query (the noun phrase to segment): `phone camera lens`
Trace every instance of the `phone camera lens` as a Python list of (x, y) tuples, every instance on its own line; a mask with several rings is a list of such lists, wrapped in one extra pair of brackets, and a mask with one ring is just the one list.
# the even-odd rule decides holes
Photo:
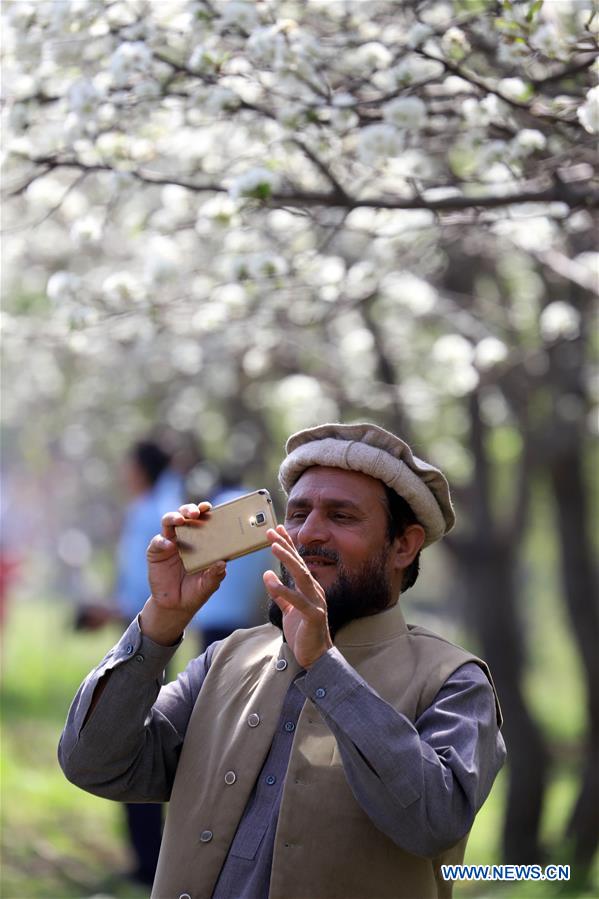
[(265, 513), (259, 511), (256, 515), (256, 524), (258, 525), (262, 525), (265, 523), (266, 519)]

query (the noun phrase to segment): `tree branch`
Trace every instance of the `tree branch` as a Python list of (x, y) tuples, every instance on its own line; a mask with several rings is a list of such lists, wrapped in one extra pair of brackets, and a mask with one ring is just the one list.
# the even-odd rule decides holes
[(511, 107), (527, 114), (537, 121), (541, 120), (554, 125), (571, 125), (579, 129), (583, 128), (575, 118), (567, 119), (547, 113), (537, 112), (533, 110), (530, 104), (512, 99), (472, 72), (467, 71), (443, 58), (437, 57), (428, 53), (421, 49), (420, 54), (430, 60), (440, 62), (446, 70), (468, 82), (486, 93), (494, 95)]
[(298, 147), (310, 160), (332, 186), (334, 190), (338, 195), (341, 205), (345, 205), (349, 198), (342, 186), (325, 163), (302, 141), (298, 137), (294, 137), (289, 140)]
[[(599, 190), (588, 190), (588, 184), (569, 184), (554, 179), (552, 183), (544, 187), (535, 187), (533, 182), (523, 186), (520, 190), (511, 194), (482, 194), (478, 196), (460, 195), (427, 200), (426, 195), (407, 198), (380, 196), (358, 198), (350, 196), (342, 189), (329, 192), (303, 190), (299, 189), (273, 193), (263, 204), (269, 207), (277, 206), (343, 208), (349, 210), (360, 208), (399, 210), (425, 210), (441, 212), (449, 212), (470, 209), (484, 209), (501, 208), (523, 203), (542, 203), (561, 202), (572, 208), (599, 208)], [(53, 157), (29, 159), (32, 164), (44, 167), (45, 171), (32, 176), (25, 183), (7, 195), (12, 196), (22, 193), (32, 181), (57, 168), (75, 169), (88, 173), (106, 172), (126, 174), (147, 185), (177, 185), (197, 193), (206, 192), (226, 193), (228, 188), (219, 183), (202, 184), (173, 176), (159, 174), (141, 169), (119, 170), (106, 163), (85, 164), (76, 159)]]
[(566, 67), (554, 73), (539, 79), (529, 79), (532, 86), (536, 88), (543, 87), (544, 85), (552, 83), (577, 74), (589, 68), (593, 63), (599, 54), (597, 51), (588, 51), (590, 54), (588, 58), (582, 61)]

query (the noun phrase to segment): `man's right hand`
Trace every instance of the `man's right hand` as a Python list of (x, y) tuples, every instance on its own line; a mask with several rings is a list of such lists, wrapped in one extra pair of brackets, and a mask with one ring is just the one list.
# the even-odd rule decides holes
[(217, 562), (209, 568), (192, 574), (186, 573), (177, 548), (175, 527), (184, 523), (186, 519), (198, 519), (211, 509), (211, 503), (203, 502), (198, 505), (188, 504), (181, 506), (177, 512), (171, 512), (163, 515), (161, 534), (154, 537), (147, 548), (148, 573), (151, 595), (142, 612), (141, 620), (142, 632), (155, 642), (168, 645), (176, 642), (193, 616), (219, 587), (226, 573), (225, 561)]

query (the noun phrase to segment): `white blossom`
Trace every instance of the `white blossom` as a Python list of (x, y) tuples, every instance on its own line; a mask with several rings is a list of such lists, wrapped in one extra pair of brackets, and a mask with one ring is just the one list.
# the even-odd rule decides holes
[(431, 356), (441, 367), (440, 372), (444, 389), (454, 396), (463, 396), (475, 389), (479, 381), (479, 375), (473, 364), (474, 360), (474, 348), (468, 339), (457, 333), (450, 333), (442, 336), (435, 341), (431, 351)]
[[(591, 277), (594, 279), (596, 287), (599, 287), (599, 252), (587, 251), (577, 255), (575, 258), (575, 262), (586, 269)], [(592, 219), (588, 226), (593, 227)]]
[(599, 133), (599, 85), (588, 91), (585, 101), (577, 110), (577, 115), (580, 122), (588, 133)]
[(521, 102), (525, 102), (531, 95), (531, 86), (519, 78), (502, 78), (498, 85), (499, 92), (507, 98), (514, 101)]
[(356, 98), (351, 93), (345, 92), (338, 92), (333, 95), (332, 103), (334, 107), (343, 108), (355, 106), (356, 102)]
[(113, 82), (118, 87), (126, 86), (134, 75), (149, 75), (152, 68), (152, 50), (143, 42), (125, 42), (120, 45), (110, 58), (110, 70)]
[(384, 69), (388, 67), (392, 60), (392, 55), (388, 48), (381, 43), (373, 41), (362, 45), (358, 47), (352, 60), (360, 71), (378, 69)]
[(528, 24), (527, 19), (530, 13), (531, 7), (533, 0), (524, 0), (524, 2), (518, 2), (514, 3), (513, 0), (500, 0), (501, 6), (501, 16), (508, 22), (517, 24), (524, 27)]
[(12, 79), (11, 86), (11, 93), (13, 100), (26, 100), (37, 92), (39, 88), (39, 84), (36, 78), (28, 74), (20, 74)]
[(472, 85), (465, 79), (455, 75), (448, 75), (443, 81), (443, 92), (449, 96), (459, 94), (472, 94)]
[(273, 65), (276, 60), (283, 56), (285, 39), (277, 25), (265, 26), (254, 29), (247, 41), (246, 46), (249, 57), (259, 65), (266, 66)]
[(245, 262), (249, 276), (256, 279), (265, 278), (270, 278), (283, 275), (287, 273), (287, 263), (281, 256), (271, 252), (267, 251), (250, 255)]
[(103, 231), (101, 219), (94, 215), (88, 215), (75, 220), (70, 230), (70, 237), (77, 246), (82, 247), (95, 244), (99, 242), (102, 236)]
[(138, 99), (147, 101), (155, 99), (160, 95), (160, 84), (153, 78), (140, 76), (135, 81), (131, 89), (133, 95)]
[(481, 128), (489, 124), (492, 118), (488, 109), (478, 100), (474, 98), (466, 98), (461, 105), (461, 112), (467, 124), (472, 127)]
[(398, 86), (406, 86), (439, 77), (443, 71), (443, 67), (441, 63), (435, 60), (429, 60), (415, 54), (410, 54), (402, 60), (392, 71), (395, 81)]
[(503, 161), (507, 154), (506, 152), (508, 145), (505, 141), (499, 140), (489, 140), (476, 148), (476, 155), (477, 167), (479, 171), (483, 171), (487, 169), (495, 163)]
[(516, 221), (501, 220), (494, 224), (492, 229), (495, 233), (505, 235), (516, 245), (527, 251), (544, 251), (550, 248), (555, 239), (556, 225), (546, 217), (531, 215)]
[(225, 111), (231, 111), (239, 107), (241, 101), (235, 92), (225, 86), (215, 85), (207, 90), (205, 97), (205, 108), (209, 113), (218, 114)]
[(333, 421), (338, 419), (339, 411), (334, 401), (325, 395), (319, 382), (315, 378), (302, 374), (294, 374), (284, 378), (275, 386), (273, 400), (279, 416), (284, 425), (290, 432), (311, 426), (324, 421)]
[(580, 313), (570, 304), (560, 300), (549, 303), (543, 310), (540, 317), (540, 328), (543, 338), (547, 341), (552, 341), (560, 339), (573, 339), (578, 336), (580, 329)]
[(228, 2), (221, 1), (217, 5), (217, 11), (221, 19), (221, 27), (226, 28), (236, 26), (247, 33), (251, 32), (260, 21), (258, 10), (254, 2), (244, 2), (244, 0), (228, 0)]
[(451, 26), (444, 34), (441, 41), (441, 47), (444, 53), (450, 60), (459, 61), (470, 53), (471, 47), (467, 38), (463, 31), (455, 26)]
[(399, 97), (392, 100), (383, 107), (383, 115), (385, 120), (398, 128), (413, 130), (423, 127), (427, 117), (427, 109), (425, 104), (420, 98), (413, 96), (408, 97)]
[(358, 146), (358, 157), (364, 164), (372, 164), (400, 154), (404, 147), (404, 140), (400, 131), (391, 124), (381, 123), (367, 126), (360, 131)]
[(521, 66), (528, 56), (530, 51), (524, 42), (510, 41), (512, 42), (501, 42), (498, 49), (498, 61), (504, 65), (512, 67)]
[(433, 357), (438, 361), (447, 364), (459, 364), (470, 363), (474, 357), (474, 349), (470, 341), (458, 333), (454, 333), (441, 336), (436, 340), (432, 350)]
[(353, 128), (358, 124), (359, 120), (358, 115), (352, 109), (345, 107), (338, 108), (334, 108), (330, 114), (330, 122), (335, 131), (344, 132)]
[(103, 298), (108, 305), (116, 310), (120, 310), (139, 303), (145, 296), (145, 292), (142, 284), (140, 280), (130, 273), (124, 272), (116, 272), (105, 279), (102, 285), (101, 290)]
[(548, 57), (560, 59), (564, 58), (568, 51), (567, 46), (556, 27), (554, 23), (549, 22), (542, 25), (530, 36), (530, 45)]
[(187, 375), (195, 375), (201, 370), (203, 361), (203, 354), (201, 345), (198, 341), (190, 339), (178, 340), (176, 350), (172, 356), (172, 361), (175, 368), (179, 371)]
[(394, 304), (400, 304), (410, 310), (416, 315), (425, 315), (434, 309), (437, 299), (437, 292), (428, 282), (410, 272), (393, 272), (385, 276), (381, 282), (381, 289), (384, 295)]
[(432, 27), (424, 23), (418, 22), (411, 27), (407, 36), (407, 45), (414, 48), (419, 46), (434, 33)]
[(229, 188), (229, 194), (232, 199), (236, 200), (242, 197), (253, 197), (259, 199), (267, 199), (278, 187), (279, 180), (276, 174), (270, 170), (262, 167), (256, 167), (248, 170), (234, 179)]
[(147, 281), (153, 285), (167, 282), (176, 275), (181, 266), (181, 254), (179, 248), (173, 239), (160, 235), (156, 235), (149, 241), (145, 255), (144, 275)]
[(67, 98), (70, 110), (79, 116), (85, 119), (89, 118), (96, 114), (101, 94), (92, 80), (88, 78), (81, 78), (72, 83), (68, 91)]
[(543, 150), (547, 143), (545, 135), (537, 129), (522, 129), (511, 142), (510, 148), (515, 157), (526, 157), (538, 150)]
[(477, 343), (474, 352), (474, 360), (477, 368), (484, 371), (490, 369), (506, 360), (509, 354), (506, 344), (497, 338), (493, 337), (486, 337)]
[(21, 134), (25, 132), (29, 126), (30, 122), (30, 116), (28, 106), (26, 103), (16, 102), (10, 106), (9, 119), (9, 124), (11, 131), (15, 134)]
[(46, 291), (48, 298), (52, 301), (57, 303), (72, 302), (77, 301), (81, 291), (82, 285), (81, 278), (73, 273), (62, 271), (58, 271), (51, 275), (47, 284)]
[(207, 74), (212, 74), (218, 71), (220, 62), (216, 48), (211, 45), (201, 44), (194, 48), (189, 60), (189, 66), (192, 70)]

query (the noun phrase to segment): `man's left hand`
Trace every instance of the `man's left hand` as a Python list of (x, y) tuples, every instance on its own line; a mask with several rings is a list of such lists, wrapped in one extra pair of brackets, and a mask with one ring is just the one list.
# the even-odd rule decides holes
[(324, 589), (313, 577), (295, 547), (288, 533), (281, 524), (274, 530), (270, 529), (266, 535), (270, 542), (273, 554), (285, 567), (294, 580), (295, 589), (284, 586), (278, 576), (271, 570), (264, 573), (263, 579), (269, 595), (282, 611), (285, 637), (297, 661), (302, 667), (307, 669), (333, 645), (328, 626), (326, 597)]

